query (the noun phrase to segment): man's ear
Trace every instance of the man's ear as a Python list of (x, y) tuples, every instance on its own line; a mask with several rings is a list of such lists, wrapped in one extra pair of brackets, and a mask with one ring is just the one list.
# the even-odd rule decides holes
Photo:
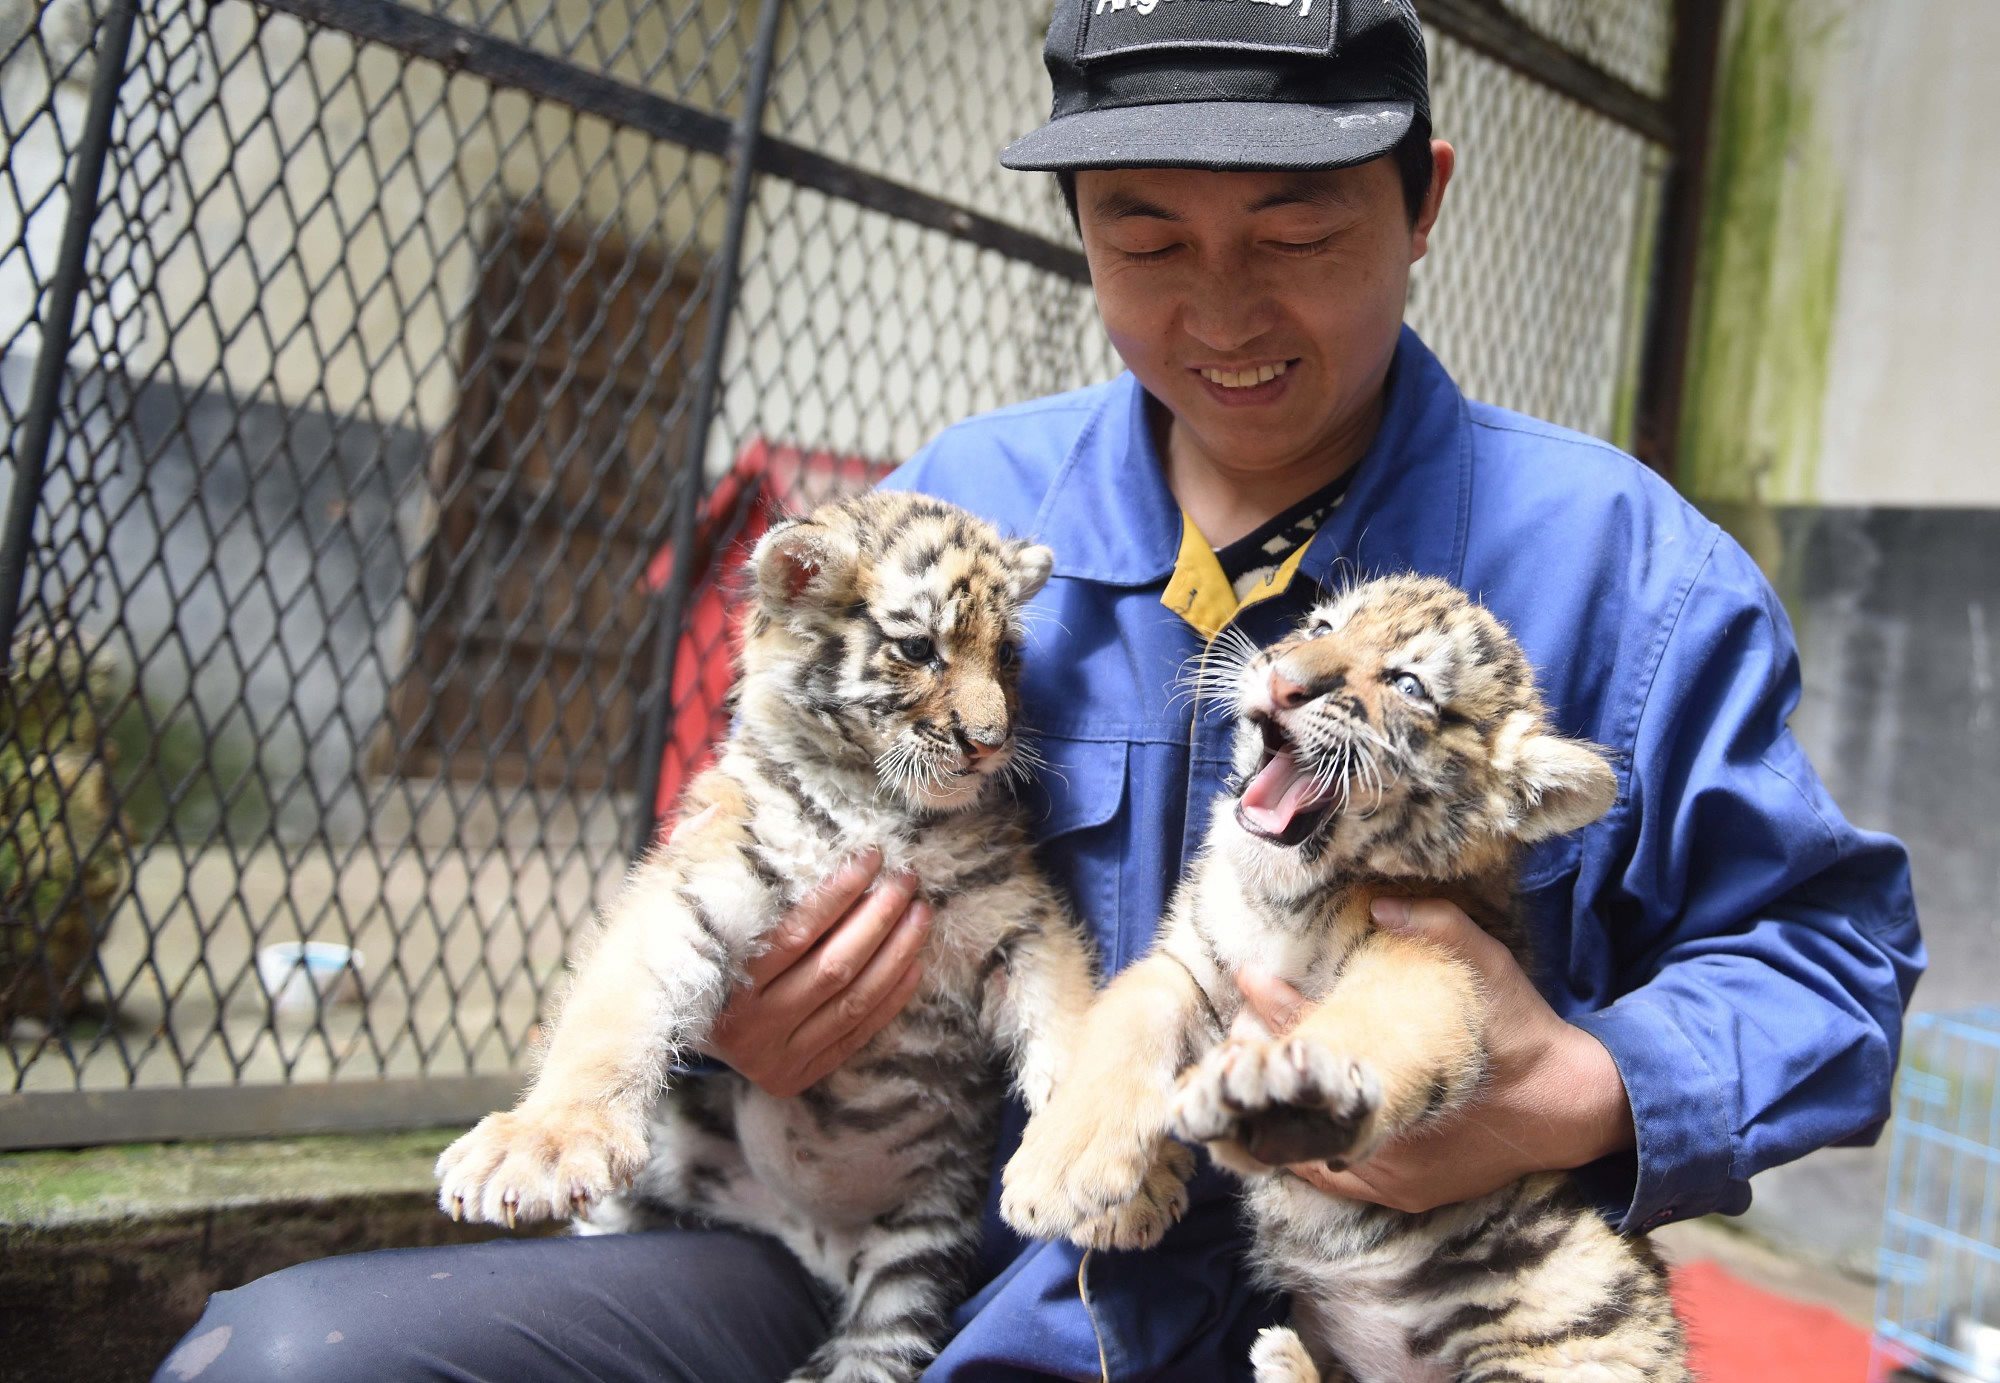
[(1014, 551), (1014, 569), (1013, 592), (1019, 602), (1026, 603), (1042, 589), (1051, 575), (1054, 558), (1052, 550), (1040, 544), (1019, 544)]
[(1516, 801), (1517, 840), (1531, 843), (1577, 830), (1597, 820), (1614, 804), (1617, 794), (1616, 777), (1600, 749), (1594, 745), (1540, 732), (1528, 736), (1518, 746), (1513, 778)]
[(1445, 194), (1456, 167), (1456, 152), (1447, 141), (1433, 139), (1431, 143), (1433, 174), (1429, 191), (1412, 227), (1412, 264), (1427, 255), (1431, 236), (1440, 215)]
[(850, 602), (858, 575), (859, 551), (850, 537), (808, 520), (794, 520), (775, 526), (759, 541), (751, 560), (760, 597), (775, 611), (806, 606), (826, 607)]

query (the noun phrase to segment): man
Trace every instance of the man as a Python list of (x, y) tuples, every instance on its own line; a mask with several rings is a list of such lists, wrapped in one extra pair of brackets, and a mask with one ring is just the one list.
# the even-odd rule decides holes
[[(1646, 470), (1603, 444), (1465, 399), (1401, 320), (1411, 264), (1424, 254), (1454, 171), (1451, 147), (1430, 139), (1422, 36), (1408, 1), (1059, 0), (1047, 43), (1055, 117), (1003, 156), (1010, 167), (1057, 171), (1078, 219), (1104, 324), (1131, 371), (1110, 384), (973, 419), (941, 436), (891, 481), (962, 503), (1058, 553), (1024, 672), (1023, 716), (1040, 734), (1043, 852), (1116, 969), (1143, 951), (1228, 767), (1228, 717), (1175, 696), (1176, 677), (1226, 627), (1264, 642), (1295, 620), (1322, 585), (1351, 574), (1415, 569), (1474, 590), (1522, 639), (1564, 729), (1610, 747), (1619, 763), (1620, 801), (1605, 821), (1536, 853), (1523, 879), (1541, 970), (1539, 988), (1459, 913), (1437, 902), (1383, 912), (1381, 925), (1420, 929), (1469, 956), (1488, 981), (1494, 1077), (1479, 1109), (1346, 1173), (1295, 1169), (1323, 1189), (1416, 1211), (1489, 1190), (1539, 1168), (1575, 1168), (1625, 1229), (1747, 1205), (1752, 1174), (1829, 1142), (1871, 1139), (1885, 1116), (1903, 1009), (1923, 961), (1902, 848), (1844, 822), (1784, 726), (1799, 690), (1793, 641), (1779, 603), (1743, 553)], [(821, 1305), (794, 1265), (743, 1235), (565, 1240), (331, 1259), (219, 1297), (183, 1351), (231, 1327), (222, 1361), (283, 1358), (312, 1377), (416, 1376), (443, 1359), (462, 1377), (780, 1378), (825, 1329)], [(1251, 1338), (1282, 1309), (1247, 1280), (1229, 1183), (1207, 1174), (1185, 1219), (1155, 1252), (1091, 1257), (1062, 1244), (1022, 1244), (992, 1216), (977, 1288), (931, 1378), (1242, 1378)], [(912, 880), (875, 878), (866, 859), (829, 882), (737, 998), (713, 1044), (719, 1055), (775, 1094), (803, 1090), (861, 1044), (907, 996), (915, 964)], [(374, 1304), (368, 1361), (320, 1346), (364, 1292)], [(1297, 996), (1254, 975), (1245, 992), (1278, 1025)], [(1012, 1110), (1000, 1159), (1019, 1137)]]

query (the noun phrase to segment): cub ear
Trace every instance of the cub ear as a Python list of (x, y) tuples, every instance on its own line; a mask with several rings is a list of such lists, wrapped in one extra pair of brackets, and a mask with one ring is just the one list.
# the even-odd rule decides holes
[(850, 602), (861, 556), (852, 538), (809, 520), (794, 520), (774, 527), (760, 540), (752, 555), (752, 567), (762, 600), (777, 610), (807, 605), (826, 607)]
[(1618, 782), (1602, 751), (1595, 745), (1538, 731), (1519, 744), (1513, 779), (1517, 802), (1517, 838), (1528, 844), (1577, 830), (1600, 818), (1615, 803)]
[(1018, 544), (1014, 550), (1014, 568), (1013, 593), (1018, 601), (1025, 603), (1042, 589), (1051, 575), (1054, 559), (1053, 551), (1046, 546), (1037, 544)]

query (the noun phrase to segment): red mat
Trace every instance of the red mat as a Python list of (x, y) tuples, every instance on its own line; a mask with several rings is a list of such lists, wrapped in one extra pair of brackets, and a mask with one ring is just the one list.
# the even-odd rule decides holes
[(1831, 1309), (1804, 1304), (1748, 1285), (1728, 1274), (1719, 1265), (1703, 1259), (1674, 1270), (1673, 1293), (1688, 1332), (1695, 1375), (1704, 1383), (1869, 1383), (1870, 1341), (1868, 1333)]

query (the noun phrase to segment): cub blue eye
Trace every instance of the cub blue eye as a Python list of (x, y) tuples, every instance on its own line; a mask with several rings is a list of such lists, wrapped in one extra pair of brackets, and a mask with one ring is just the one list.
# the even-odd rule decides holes
[(1426, 689), (1422, 681), (1412, 673), (1404, 672), (1395, 674), (1390, 683), (1400, 692), (1413, 699), (1422, 700), (1427, 699)]
[(900, 639), (896, 645), (896, 651), (901, 658), (913, 664), (926, 664), (934, 659), (936, 652), (934, 641), (926, 636), (914, 636)]

